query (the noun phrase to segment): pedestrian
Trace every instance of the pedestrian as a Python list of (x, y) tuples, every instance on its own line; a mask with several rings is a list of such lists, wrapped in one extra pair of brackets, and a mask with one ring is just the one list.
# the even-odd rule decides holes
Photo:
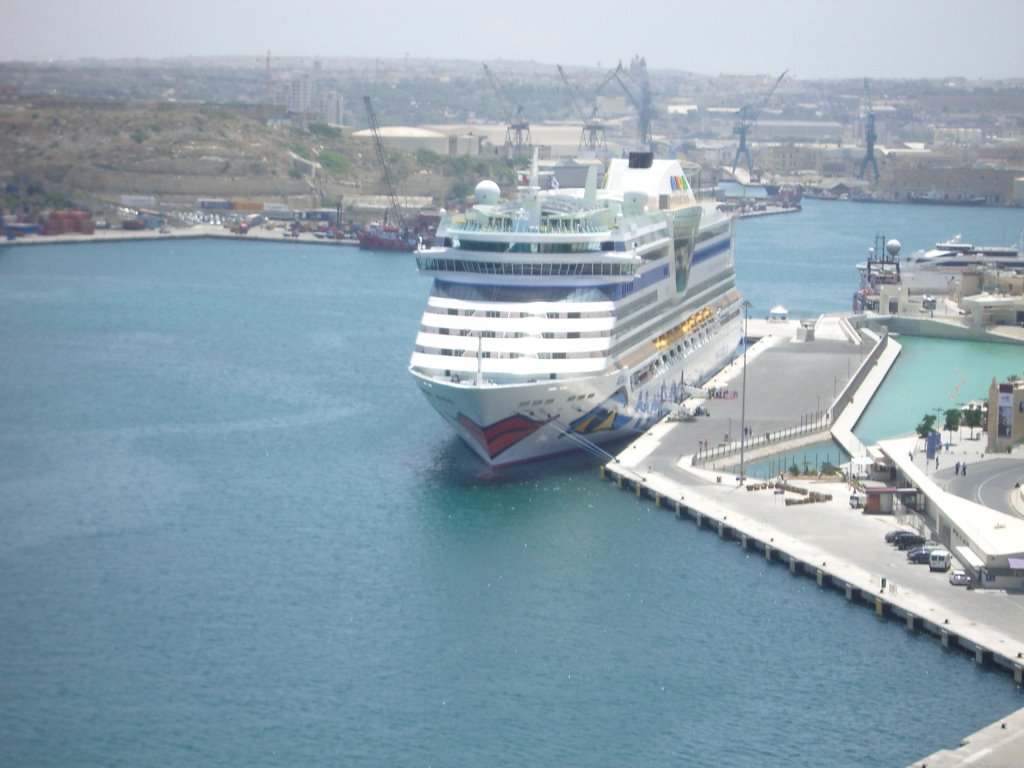
[(961, 468), (961, 475), (966, 476), (967, 469), (966, 462), (964, 462)]
[(939, 466), (939, 459), (938, 455), (936, 455), (935, 460), (935, 469), (938, 470)]
[(958, 460), (955, 465), (955, 474), (958, 475), (960, 474), (961, 464)]

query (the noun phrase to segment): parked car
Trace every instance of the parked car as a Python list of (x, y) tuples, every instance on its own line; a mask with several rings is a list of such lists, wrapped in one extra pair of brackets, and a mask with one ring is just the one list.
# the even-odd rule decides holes
[(912, 534), (911, 535), (900, 537), (896, 543), (897, 548), (904, 551), (920, 547), (925, 544), (927, 540), (922, 535)]
[(917, 564), (929, 564), (932, 550), (927, 548), (917, 548), (907, 552), (907, 560), (912, 563)]
[(902, 529), (898, 529), (896, 530), (891, 530), (885, 534), (885, 541), (888, 543), (895, 544), (899, 538), (911, 535), (917, 535), (916, 532)]
[(966, 573), (966, 571), (957, 569), (950, 572), (949, 579), (950, 584), (958, 586), (966, 586), (970, 585), (971, 581), (970, 575)]

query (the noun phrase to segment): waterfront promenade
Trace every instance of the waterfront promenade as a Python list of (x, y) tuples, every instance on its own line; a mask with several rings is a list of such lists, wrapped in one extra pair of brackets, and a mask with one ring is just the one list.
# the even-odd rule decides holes
[[(899, 353), (899, 345), (891, 341), (880, 351), (867, 341), (853, 342), (838, 318), (825, 318), (816, 325), (814, 341), (796, 341), (796, 323), (751, 322), (749, 337), (759, 339), (747, 352), (745, 415), (742, 396), (705, 401), (710, 416), (659, 424), (621, 452), (605, 469), (606, 477), (687, 519), (771, 560), (844, 593), (847, 600), (863, 602), (877, 614), (904, 622), (908, 630), (930, 632), (941, 647), (970, 653), (979, 664), (997, 665), (1012, 673), (1018, 686), (1024, 677), (1024, 600), (1020, 594), (990, 589), (969, 590), (950, 585), (947, 574), (909, 563), (903, 553), (883, 541), (885, 532), (903, 526), (891, 515), (866, 515), (849, 505), (851, 485), (817, 477), (790, 479), (785, 494), (762, 482), (741, 482), (732, 468), (740, 462), (734, 446), (744, 422), (751, 440), (810, 422), (805, 435), (796, 439), (806, 443), (830, 439), (829, 430), (855, 458), (868, 451), (852, 436), (852, 429)], [(1020, 765), (1024, 759), (1024, 710), (968, 738), (960, 749), (936, 753), (914, 765), (951, 766)], [(974, 466), (1003, 458), (982, 457), (977, 444), (964, 440), (941, 458), (946, 467), (961, 459)], [(742, 358), (724, 369), (711, 384), (731, 392), (743, 393)], [(706, 441), (725, 455), (703, 462), (693, 460)], [(794, 452), (797, 441), (765, 445), (757, 450)], [(848, 404), (829, 425), (828, 410), (845, 396)], [(811, 492), (818, 494), (821, 501), (801, 504)], [(919, 483), (933, 483), (933, 474), (922, 474)]]

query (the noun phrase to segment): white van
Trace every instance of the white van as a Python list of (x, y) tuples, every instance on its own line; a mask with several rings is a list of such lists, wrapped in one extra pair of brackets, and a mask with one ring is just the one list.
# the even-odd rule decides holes
[(949, 551), (938, 549), (931, 552), (929, 556), (929, 567), (931, 571), (941, 571), (945, 572), (950, 568), (951, 556)]

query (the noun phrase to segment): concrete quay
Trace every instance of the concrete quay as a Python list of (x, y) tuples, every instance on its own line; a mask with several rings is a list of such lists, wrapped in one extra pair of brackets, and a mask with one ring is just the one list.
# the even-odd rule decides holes
[(210, 238), (249, 241), (255, 240), (310, 245), (341, 246), (358, 246), (358, 240), (318, 238), (311, 232), (303, 232), (297, 237), (289, 235), (284, 227), (269, 229), (262, 227), (255, 227), (245, 234), (234, 233), (222, 226), (211, 224), (197, 224), (192, 226), (169, 226), (165, 230), (149, 229), (140, 230), (108, 229), (98, 229), (92, 234), (28, 235), (10, 240), (0, 240), (0, 246), (24, 246), (54, 244), (101, 243)]
[[(909, 520), (887, 515), (867, 515), (849, 505), (851, 485), (817, 477), (788, 479), (783, 489), (763, 481), (741, 481), (730, 469), (740, 463), (736, 448), (743, 420), (749, 429), (747, 440), (784, 432), (812, 420), (804, 435), (761, 444), (758, 449), (792, 452), (802, 441), (836, 439), (856, 458), (869, 452), (852, 434), (853, 427), (900, 352), (894, 340), (854, 341), (840, 318), (824, 318), (817, 323), (813, 341), (798, 341), (795, 323), (751, 322), (749, 336), (760, 340), (747, 351), (745, 409), (742, 397), (705, 400), (710, 416), (658, 423), (601, 469), (607, 479), (675, 514), (788, 568), (869, 608), (875, 615), (902, 622), (909, 631), (929, 633), (938, 640), (937, 647), (970, 655), (979, 664), (1004, 669), (1018, 685), (1024, 684), (1024, 597), (1003, 589), (967, 589), (950, 585), (947, 574), (909, 563), (903, 553), (883, 541), (886, 531), (912, 527)], [(957, 750), (944, 750), (914, 763), (921, 766), (1024, 766), (1024, 709), (964, 739)], [(742, 393), (743, 365), (739, 359), (719, 373), (711, 385)], [(977, 445), (962, 441), (972, 468), (995, 458), (978, 456)], [(706, 439), (720, 453), (707, 461), (693, 460)], [(936, 478), (922, 470), (914, 481), (920, 487), (935, 483)], [(958, 460), (954, 452), (941, 457), (946, 468)], [(815, 418), (824, 411), (821, 427)]]

